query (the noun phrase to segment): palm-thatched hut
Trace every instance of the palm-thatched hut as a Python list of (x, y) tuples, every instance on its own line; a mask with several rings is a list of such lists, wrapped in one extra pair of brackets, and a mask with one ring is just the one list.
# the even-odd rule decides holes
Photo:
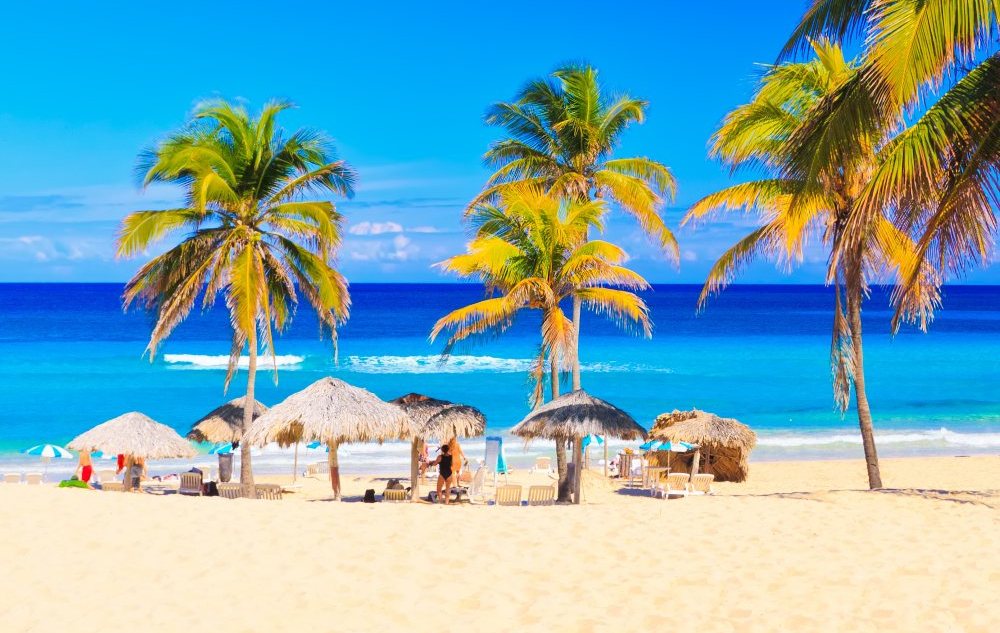
[(411, 445), (411, 501), (416, 501), (419, 497), (419, 456), (422, 446), (428, 439), (435, 438), (445, 441), (455, 438), (477, 437), (485, 432), (486, 418), (479, 410), (469, 406), (457, 404), (414, 393), (410, 393), (395, 399), (390, 402), (400, 407), (410, 417), (415, 431)]
[(68, 446), (72, 449), (80, 451), (100, 451), (104, 453), (122, 455), (149, 460), (197, 456), (197, 452), (192, 445), (169, 426), (159, 423), (139, 412), (130, 412), (98, 425), (73, 439)]
[(581, 440), (590, 434), (627, 440), (646, 438), (646, 431), (626, 412), (603, 400), (591, 396), (581, 389), (556, 398), (536, 409), (510, 430), (512, 434), (529, 440), (540, 437), (552, 439), (572, 440), (574, 449), (575, 474), (573, 485), (575, 503), (580, 503), (581, 471), (580, 465), (582, 459)]
[[(216, 443), (227, 442), (234, 443), (240, 441), (242, 436), (245, 411), (244, 407), (245, 397), (240, 397), (230, 401), (216, 408), (194, 423), (186, 437), (191, 441)], [(252, 416), (254, 420), (264, 414), (269, 409), (258, 401), (254, 400)]]
[(285, 399), (256, 420), (244, 434), (242, 441), (254, 446), (262, 446), (274, 442), (284, 447), (300, 441), (319, 441), (328, 445), (331, 481), (335, 499), (341, 496), (337, 449), (340, 444), (349, 443), (412, 439), (414, 431), (410, 418), (401, 408), (381, 400), (371, 392), (331, 377), (325, 377)]
[(686, 469), (714, 474), (717, 481), (727, 481), (742, 482), (747, 478), (749, 466), (749, 454), (756, 444), (756, 434), (747, 426), (734, 419), (721, 417), (700, 410), (676, 411), (658, 416), (649, 435), (658, 440), (681, 441), (697, 444), (700, 448), (692, 453), (673, 454), (671, 458), (675, 464), (681, 463)]

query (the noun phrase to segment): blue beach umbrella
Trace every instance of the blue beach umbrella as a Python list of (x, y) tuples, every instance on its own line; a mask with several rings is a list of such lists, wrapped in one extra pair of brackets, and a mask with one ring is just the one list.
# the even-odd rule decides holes
[(209, 454), (231, 454), (233, 451), (232, 443), (228, 442), (220, 442), (214, 446), (210, 449)]
[(31, 447), (22, 451), (23, 454), (41, 457), (47, 459), (57, 458), (66, 459), (73, 459), (73, 454), (61, 446), (48, 444), (43, 444)]
[(317, 450), (323, 448), (325, 452), (329, 452), (329, 445), (323, 443), (318, 441), (314, 441), (307, 444), (305, 448), (312, 450)]
[(582, 440), (581, 447), (586, 450), (591, 444), (602, 445), (604, 444), (604, 438), (597, 435), (592, 434), (585, 436)]
[(639, 445), (640, 450), (651, 451), (658, 450), (663, 443), (662, 441), (653, 439), (651, 439)]
[(31, 447), (22, 451), (23, 454), (41, 457), (44, 463), (43, 472), (43, 479), (47, 472), (47, 467), (52, 458), (61, 459), (71, 459), (75, 456), (66, 449), (57, 445), (43, 444)]
[(695, 446), (689, 443), (680, 441), (674, 442), (667, 441), (660, 444), (657, 450), (663, 451), (680, 452), (687, 452), (693, 450)]

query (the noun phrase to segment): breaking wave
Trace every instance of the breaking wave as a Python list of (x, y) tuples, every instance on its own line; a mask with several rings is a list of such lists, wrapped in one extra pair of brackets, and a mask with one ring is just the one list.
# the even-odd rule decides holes
[[(182, 369), (227, 369), (230, 357), (226, 355), (173, 354), (165, 354), (163, 358), (166, 363), (174, 367)], [(291, 368), (303, 362), (305, 357), (294, 355), (278, 355), (273, 357), (269, 355), (258, 356), (258, 368), (265, 368), (275, 365), (286, 368)], [(250, 359), (246, 356), (241, 356), (239, 363), (239, 368), (247, 368)]]

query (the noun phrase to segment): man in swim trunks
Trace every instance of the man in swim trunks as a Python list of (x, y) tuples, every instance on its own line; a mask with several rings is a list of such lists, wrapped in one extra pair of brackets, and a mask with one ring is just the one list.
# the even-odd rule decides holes
[(79, 463), (78, 467), (80, 480), (87, 483), (88, 487), (90, 487), (90, 480), (93, 474), (92, 457), (89, 450), (84, 450), (80, 452), (79, 459)]

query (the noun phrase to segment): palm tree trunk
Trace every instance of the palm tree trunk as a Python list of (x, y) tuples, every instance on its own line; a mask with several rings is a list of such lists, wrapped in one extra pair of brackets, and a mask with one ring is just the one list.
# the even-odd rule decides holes
[[(555, 439), (557, 471), (558, 475), (558, 501), (569, 501), (570, 497), (570, 483), (568, 477), (566, 446), (565, 440), (561, 438)], [(550, 369), (551, 395), (552, 399), (558, 398), (560, 394), (558, 354), (554, 349), (550, 354)]]
[[(257, 358), (257, 347), (256, 332), (251, 332), (249, 336), (249, 355), (247, 389), (244, 404), (243, 433), (250, 428), (253, 418), (255, 395), (255, 385)], [(250, 445), (245, 442), (241, 442), (240, 447), (241, 462), (240, 467), (240, 481), (242, 488), (242, 496), (253, 499), (255, 496)]]
[(572, 308), (573, 312), (572, 316), (574, 331), (573, 337), (574, 339), (574, 358), (572, 372), (572, 389), (575, 391), (581, 389), (580, 354), (579, 344), (580, 336), (581, 314), (582, 300), (578, 297), (574, 295)]
[(859, 287), (852, 284), (848, 301), (848, 315), (851, 331), (851, 339), (854, 370), (854, 382), (860, 431), (861, 433), (870, 489), (877, 489), (882, 488), (882, 484), (873, 430), (873, 422), (866, 390), (863, 361), (862, 331), (861, 316), (861, 299)]

